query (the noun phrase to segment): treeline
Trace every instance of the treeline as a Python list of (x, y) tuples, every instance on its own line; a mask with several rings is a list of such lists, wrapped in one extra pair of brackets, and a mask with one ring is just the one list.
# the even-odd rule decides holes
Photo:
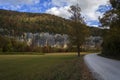
[(67, 52), (70, 50), (62, 48), (57, 48), (49, 46), (40, 47), (36, 46), (31, 46), (33, 45), (29, 46), (27, 45), (26, 42), (19, 41), (14, 38), (12, 38), (4, 37), (0, 35), (0, 52), (37, 52), (44, 53), (57, 52)]
[(27, 46), (25, 42), (20, 42), (12, 38), (11, 38), (0, 36), (0, 52), (24, 52), (27, 47)]

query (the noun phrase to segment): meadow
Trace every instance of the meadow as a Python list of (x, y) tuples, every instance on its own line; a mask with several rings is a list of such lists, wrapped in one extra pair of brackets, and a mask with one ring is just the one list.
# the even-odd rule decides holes
[(92, 80), (92, 78), (91, 74), (85, 64), (83, 60), (83, 54), (81, 57), (77, 57), (75, 53), (55, 53), (53, 54), (35, 55), (0, 55), (0, 80)]

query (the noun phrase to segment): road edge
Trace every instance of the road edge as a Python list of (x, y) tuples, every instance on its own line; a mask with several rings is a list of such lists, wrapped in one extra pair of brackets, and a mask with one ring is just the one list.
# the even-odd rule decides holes
[(95, 80), (105, 80), (101, 77), (103, 76), (101, 75), (94, 70), (91, 66), (87, 59), (88, 55), (90, 55), (92, 54), (88, 54), (84, 56), (84, 61), (86, 65), (92, 74), (92, 76), (93, 76)]

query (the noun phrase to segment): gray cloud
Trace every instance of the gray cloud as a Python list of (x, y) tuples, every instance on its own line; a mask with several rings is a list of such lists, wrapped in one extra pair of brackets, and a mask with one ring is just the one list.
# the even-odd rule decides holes
[(46, 11), (46, 13), (48, 13), (53, 14), (67, 19), (72, 15), (68, 12), (69, 6), (64, 6), (66, 7), (59, 7), (61, 8), (55, 7), (54, 7)]
[[(108, 4), (108, 1), (110, 0), (52, 0), (52, 4), (56, 6), (58, 6), (58, 8), (56, 7), (58, 9), (54, 10), (52, 9), (54, 8), (52, 8), (46, 11), (49, 13), (61, 16), (62, 18), (63, 16), (64, 18), (63, 14), (67, 16), (65, 16), (65, 19), (67, 17), (68, 18), (70, 16), (65, 14), (68, 14), (68, 12), (64, 11), (63, 5), (65, 7), (71, 6), (69, 5), (79, 4), (79, 5), (81, 8), (83, 16), (87, 17), (86, 18), (86, 19), (91, 20), (98, 20), (98, 17), (102, 15), (102, 13), (98, 12), (96, 12), (96, 11), (100, 5), (104, 5)], [(62, 14), (55, 13), (58, 12)], [(62, 8), (63, 10), (61, 10)]]

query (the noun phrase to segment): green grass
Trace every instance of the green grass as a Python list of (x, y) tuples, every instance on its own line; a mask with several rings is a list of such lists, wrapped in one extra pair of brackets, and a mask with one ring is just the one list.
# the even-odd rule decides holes
[[(60, 54), (54, 53), (55, 54), (41, 55), (0, 55), (0, 80), (80, 80), (80, 79), (84, 80), (86, 79), (82, 79), (90, 76), (87, 75), (86, 77), (84, 75), (84, 68), (86, 68), (82, 65), (84, 65), (82, 57), (80, 58), (79, 58), (73, 53), (69, 54), (65, 53)], [(88, 80), (93, 80), (91, 79), (89, 78), (90, 79)]]
[(33, 52), (0, 52), (0, 55), (27, 55), (25, 54), (30, 55), (44, 55), (45, 53)]

